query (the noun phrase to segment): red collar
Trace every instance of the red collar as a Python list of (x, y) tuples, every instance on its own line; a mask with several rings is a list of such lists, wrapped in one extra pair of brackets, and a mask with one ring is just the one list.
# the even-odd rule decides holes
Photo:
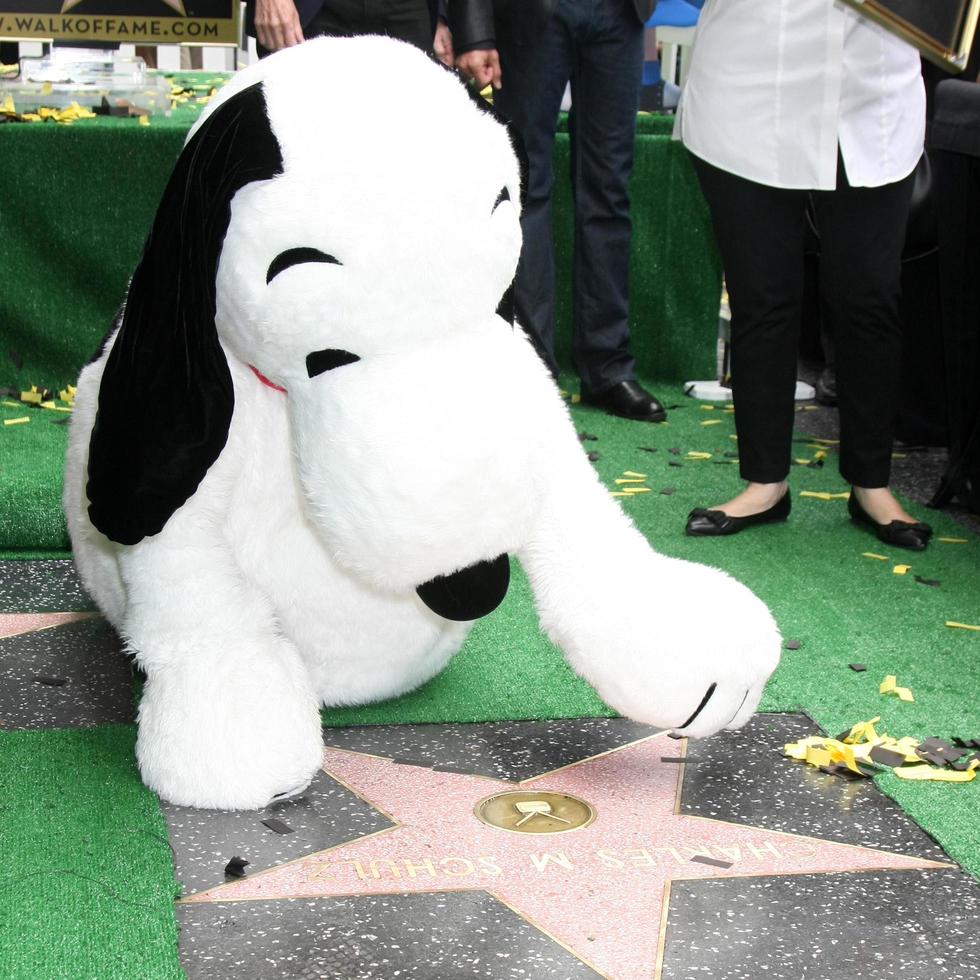
[(259, 380), (265, 385), (275, 390), (286, 394), (288, 390), (274, 383), (267, 378), (253, 366), (249, 365), (250, 368)]

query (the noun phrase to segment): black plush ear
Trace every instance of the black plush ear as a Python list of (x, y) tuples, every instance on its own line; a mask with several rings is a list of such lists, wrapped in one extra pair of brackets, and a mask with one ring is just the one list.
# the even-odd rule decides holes
[(99, 395), (98, 412), (91, 436), (87, 490), (91, 523), (110, 539), (127, 545), (160, 531), (173, 513), (191, 496), (224, 447), (234, 407), (233, 385), (215, 327), (215, 277), (235, 193), (249, 183), (269, 179), (283, 171), (281, 150), (269, 123), (263, 89), (260, 82), (234, 95), (216, 109), (184, 147), (165, 190), (121, 313), (121, 327), (106, 363)]

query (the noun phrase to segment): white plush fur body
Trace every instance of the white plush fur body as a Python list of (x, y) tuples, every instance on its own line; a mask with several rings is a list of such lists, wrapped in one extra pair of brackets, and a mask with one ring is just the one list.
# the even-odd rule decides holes
[[(529, 576), (543, 628), (610, 706), (638, 720), (675, 728), (692, 715), (712, 683), (715, 693), (684, 734), (698, 736), (746, 723), (778, 658), (780, 637), (768, 610), (751, 592), (718, 570), (658, 556), (602, 487), (583, 453), (561, 397), (523, 334), (493, 312), (514, 271), (520, 247), (518, 166), (502, 126), (473, 107), (456, 80), (404, 44), (376, 38), (309, 41), (238, 75), (222, 98), (261, 78), (285, 173), (237, 192), (218, 270), (216, 327), (235, 383), (235, 408), (226, 446), (192, 497), (172, 515), (161, 532), (128, 547), (110, 542), (90, 525), (85, 489), (89, 443), (105, 355), (79, 379), (67, 464), (64, 506), (82, 580), (147, 672), (136, 751), (146, 784), (176, 803), (227, 808), (255, 808), (306, 785), (322, 760), (318, 706), (363, 703), (409, 691), (438, 672), (463, 642), (470, 625), (446, 621), (428, 609), (414, 592), (419, 584), (506, 552), (518, 557)], [(340, 264), (298, 264), (265, 283), (271, 256), (301, 245), (336, 256)], [(354, 352), (361, 360), (310, 379), (304, 366), (307, 353), (329, 348)], [(392, 115), (383, 113), (395, 77), (405, 100)], [(261, 384), (248, 365), (288, 390), (286, 395)], [(502, 186), (512, 200), (492, 208)]]

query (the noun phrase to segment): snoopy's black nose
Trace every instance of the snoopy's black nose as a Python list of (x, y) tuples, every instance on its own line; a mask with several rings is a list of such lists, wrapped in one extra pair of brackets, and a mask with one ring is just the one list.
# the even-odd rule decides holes
[(309, 353), (306, 358), (307, 375), (312, 378), (331, 370), (359, 361), (360, 357), (347, 351), (339, 349), (326, 349)]

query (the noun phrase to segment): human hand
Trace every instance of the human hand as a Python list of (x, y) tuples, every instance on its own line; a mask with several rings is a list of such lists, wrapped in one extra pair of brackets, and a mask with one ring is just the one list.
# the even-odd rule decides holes
[(440, 62), (448, 67), (453, 67), (454, 61), (454, 55), (451, 32), (447, 24), (444, 19), (439, 18), (435, 33), (433, 45), (433, 51), (436, 57)]
[(268, 50), (275, 51), (301, 43), (304, 38), (297, 10), (292, 0), (256, 0), (255, 27), (258, 42)]
[(456, 58), (456, 66), (462, 74), (474, 80), (481, 89), (489, 83), (496, 89), (500, 90), (502, 76), (498, 52), (494, 49), (487, 50), (473, 50), (465, 53)]

